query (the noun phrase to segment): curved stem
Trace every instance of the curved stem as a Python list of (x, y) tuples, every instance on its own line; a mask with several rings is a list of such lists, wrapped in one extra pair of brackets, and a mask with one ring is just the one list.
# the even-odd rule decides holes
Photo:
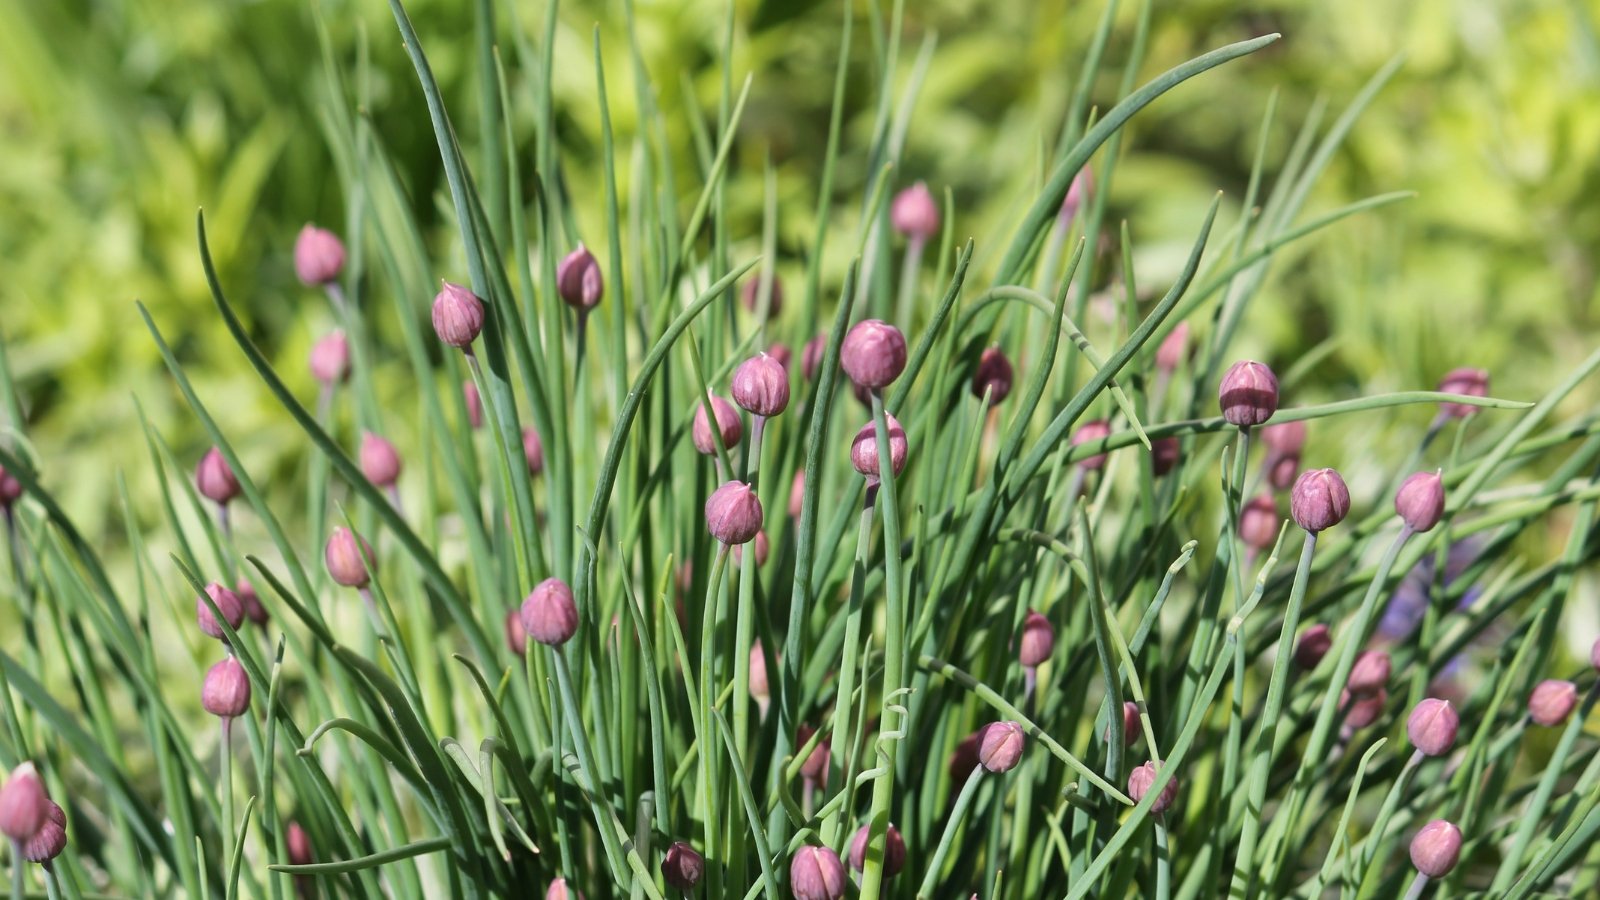
[(985, 771), (981, 766), (974, 766), (957, 797), (944, 830), (917, 893), (919, 899), (930, 897), (938, 874), (949, 851), (955, 835)]

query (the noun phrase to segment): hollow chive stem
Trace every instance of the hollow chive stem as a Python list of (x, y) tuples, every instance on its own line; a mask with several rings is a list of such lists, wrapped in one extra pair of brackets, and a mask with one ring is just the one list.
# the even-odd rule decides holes
[(1419, 872), (1414, 877), (1409, 886), (1404, 896), (1404, 900), (1418, 900), (1426, 889), (1430, 881), (1429, 877)]
[(924, 253), (926, 241), (919, 237), (912, 237), (908, 241), (899, 282), (895, 321), (903, 328), (911, 328), (912, 306), (921, 260)]
[[(717, 776), (715, 760), (716, 754), (710, 751), (712, 711), (717, 693), (715, 685), (716, 633), (718, 608), (729, 552), (728, 545), (719, 543), (711, 574), (708, 580), (705, 604), (702, 610), (702, 629), (700, 651), (700, 720), (703, 731), (699, 738), (699, 758), (702, 783), (700, 787), (702, 826), (705, 831), (705, 855), (708, 860), (719, 859), (717, 820), (722, 811), (717, 801), (715, 788)], [(755, 555), (752, 546), (749, 556)]]
[(20, 841), (13, 838), (11, 842), (12, 860), (12, 887), (11, 894), (12, 900), (25, 900), (25, 868), (23, 864), (23, 849)]
[(221, 741), (220, 750), (220, 788), (222, 796), (222, 811), (223, 821), (220, 828), (223, 851), (221, 858), (225, 865), (232, 855), (233, 832), (234, 826), (233, 795), (231, 781), (232, 759), (231, 732), (232, 716), (219, 717)]
[[(754, 626), (754, 592), (759, 562), (755, 543), (753, 540), (740, 555), (740, 569), (738, 602), (735, 625), (733, 709), (732, 713), (735, 745), (740, 760), (748, 759), (750, 662), (749, 649), (752, 643)], [(755, 416), (746, 462), (745, 482), (753, 489), (760, 489), (757, 480), (765, 417)]]
[[(854, 743), (852, 704), (845, 699), (854, 696), (860, 655), (860, 640), (872, 528), (874, 517), (876, 490), (869, 487), (861, 513), (845, 630), (843, 657), (839, 672), (840, 683), (834, 718), (834, 731), (837, 738), (832, 742), (831, 751), (834, 757), (829, 769), (848, 779), (848, 750)], [(824, 821), (821, 831), (825, 843), (834, 846), (840, 833), (840, 817), (831, 813)]]
[(935, 882), (952, 845), (955, 835), (976, 792), (985, 770), (982, 766), (975, 765), (957, 797), (935, 851), (929, 863), (917, 893), (918, 900), (931, 897)]
[(1570, 716), (1557, 746), (1545, 768), (1527, 808), (1520, 817), (1513, 843), (1503, 859), (1490, 888), (1490, 893), (1497, 896), (1502, 895), (1510, 888), (1537, 830), (1549, 826), (1542, 820), (1556, 786), (1566, 767), (1566, 762), (1583, 730), (1583, 726), (1600, 693), (1600, 682), (1587, 693), (1580, 711)]

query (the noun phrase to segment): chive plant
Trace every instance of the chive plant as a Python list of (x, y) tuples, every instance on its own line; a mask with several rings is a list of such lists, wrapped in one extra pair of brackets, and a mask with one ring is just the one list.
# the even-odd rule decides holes
[[(601, 183), (577, 182), (562, 157), (575, 138), (551, 102), (555, 65), (586, 68), (551, 2), (538, 23), (477, 3), (477, 97), (444, 96), (424, 44), (400, 0), (390, 1), (434, 133), (454, 227), (435, 255), (371, 109), (374, 72), (336, 55), (319, 18), (325, 133), (348, 210), (344, 229), (310, 226), (283, 245), (307, 291), (325, 295), (308, 391), (257, 347), (251, 311), (274, 300), (219, 275), (202, 216), (196, 261), (260, 396), (303, 436), (303, 494), (261, 466), (217, 398), (184, 369), (182, 320), (138, 311), (207, 446), (179, 449), (152, 428), (122, 475), (160, 485), (156, 521), (118, 484), (132, 573), (114, 572), (54, 498), (71, 456), (29, 443), (28, 403), (0, 356), (0, 498), (10, 551), (5, 586), (21, 625), (0, 651), (0, 828), (11, 840), (12, 897), (593, 897), (1376, 897), (1592, 890), (1600, 871), (1600, 757), (1584, 725), (1600, 688), (1593, 671), (1560, 662), (1582, 567), (1594, 560), (1600, 433), (1572, 399), (1600, 352), (1530, 403), (1492, 397), (1487, 372), (1459, 368), (1438, 387), (1300, 403), (1316, 366), (1237, 360), (1239, 329), (1280, 251), (1404, 194), (1313, 213), (1311, 187), (1395, 66), (1384, 68), (1329, 130), (1308, 124), (1283, 159), (1261, 150), (1235, 222), (1217, 199), (1197, 221), (1183, 267), (1163, 285), (1135, 284), (1133, 228), (1111, 222), (1108, 201), (1129, 123), (1146, 105), (1276, 41), (1271, 34), (1220, 47), (1136, 86), (1153, 11), (1142, 3), (1114, 103), (1090, 105), (1116, 20), (1110, 3), (1037, 184), (992, 231), (970, 237), (962, 207), (905, 165), (904, 142), (932, 43), (899, 88), (903, 2), (845, 15), (813, 240), (791, 243), (771, 177), (738, 152), (752, 76), (734, 70), (729, 4), (717, 112), (662, 107), (623, 3), (638, 121), (614, 131), (599, 30), (592, 45)], [(1327, 420), (1402, 429), (1417, 405), (1438, 413), (1395, 463), (1312, 439)], [(866, 41), (878, 73), (870, 133), (845, 134), (847, 57)], [(1522, 556), (1516, 535), (1549, 515), (1567, 523), (1559, 558)], [(665, 138), (682, 121), (694, 132), (693, 178)], [(1418, 596), (1420, 628), (1388, 628), (1404, 590)], [(1110, 319), (1087, 305), (1108, 284), (1121, 299)], [(473, 103), (479, 112), (470, 134), (451, 113)]]

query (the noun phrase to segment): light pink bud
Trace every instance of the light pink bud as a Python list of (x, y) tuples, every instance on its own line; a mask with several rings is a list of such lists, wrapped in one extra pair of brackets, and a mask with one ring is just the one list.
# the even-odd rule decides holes
[[(755, 549), (755, 563), (758, 568), (764, 566), (770, 554), (770, 542), (764, 530), (760, 530), (750, 543)], [(732, 553), (735, 565), (742, 565), (743, 551), (744, 545), (734, 545)]]
[[(1073, 447), (1104, 441), (1111, 433), (1109, 422), (1105, 420), (1092, 420), (1079, 427), (1072, 436), (1070, 442)], [(1093, 471), (1104, 467), (1108, 454), (1100, 453), (1078, 460), (1078, 464), (1084, 471)]]
[(392, 487), (398, 479), (402, 466), (399, 455), (395, 447), (387, 440), (370, 432), (364, 432), (359, 452), (360, 465), (365, 477), (375, 485), (384, 488)]
[(474, 382), (468, 380), (463, 382), (463, 394), (470, 426), (474, 429), (481, 429), (483, 422), (483, 409), (481, 396)]
[[(726, 400), (713, 394), (708, 394), (708, 400), (716, 421), (716, 429), (723, 447), (731, 449), (739, 444), (743, 431), (742, 421), (736, 408)], [(697, 450), (704, 455), (713, 456), (717, 453), (717, 442), (707, 415), (705, 403), (697, 403), (695, 410), (691, 433), (693, 443)]]
[(545, 900), (585, 900), (582, 892), (569, 886), (567, 881), (563, 878), (558, 877), (551, 882), (546, 891)]
[(802, 374), (807, 381), (812, 380), (824, 361), (827, 347), (827, 336), (819, 334), (804, 345), (802, 352)]
[(1528, 713), (1531, 720), (1541, 726), (1556, 726), (1564, 722), (1572, 712), (1577, 702), (1577, 690), (1573, 682), (1553, 679), (1540, 682), (1534, 689), (1528, 701)]
[(1235, 363), (1223, 377), (1219, 390), (1219, 401), (1223, 418), (1231, 424), (1244, 428), (1264, 424), (1278, 409), (1279, 391), (1277, 378), (1270, 368), (1261, 363), (1247, 360)]
[(1414, 473), (1405, 480), (1397, 491), (1395, 499), (1396, 512), (1413, 532), (1426, 532), (1433, 528), (1441, 519), (1444, 511), (1445, 499), (1440, 471)]
[(707, 501), (704, 509), (709, 532), (721, 542), (730, 545), (743, 544), (755, 538), (762, 526), (763, 512), (759, 499), (750, 485), (737, 481), (728, 481), (718, 488)]
[[(1490, 377), (1486, 370), (1471, 368), (1457, 368), (1447, 373), (1437, 386), (1439, 392), (1484, 398), (1488, 393)], [(1476, 412), (1479, 407), (1456, 402), (1442, 402), (1440, 406), (1442, 415), (1454, 418), (1463, 418)]]
[(1352, 693), (1358, 695), (1369, 695), (1385, 689), (1392, 670), (1392, 663), (1389, 654), (1381, 650), (1370, 650), (1359, 653), (1355, 660), (1347, 681), (1346, 688)]
[(1166, 335), (1159, 345), (1156, 353), (1155, 360), (1158, 369), (1169, 374), (1178, 368), (1187, 357), (1188, 347), (1189, 326), (1187, 322), (1181, 322)]
[[(831, 741), (823, 737), (809, 754), (799, 770), (802, 777), (818, 783), (826, 781), (830, 761)], [(797, 750), (802, 749), (817, 731), (808, 724), (801, 724), (797, 730), (795, 745)]]
[(601, 301), (603, 294), (603, 279), (599, 263), (581, 241), (577, 247), (561, 260), (557, 268), (557, 292), (564, 302), (573, 307), (585, 311), (592, 309)]
[(1088, 167), (1084, 166), (1075, 175), (1064, 198), (1059, 216), (1063, 226), (1069, 224), (1092, 195), (1094, 185), (1092, 173)]
[(1152, 471), (1155, 477), (1160, 477), (1169, 473), (1177, 464), (1180, 458), (1181, 448), (1178, 438), (1174, 437), (1154, 439), (1151, 446), (1151, 457)]
[(1409, 848), (1410, 859), (1418, 872), (1430, 879), (1437, 879), (1448, 875), (1458, 863), (1462, 844), (1462, 834), (1457, 826), (1445, 820), (1435, 820), (1422, 827), (1414, 837)]
[(251, 696), (251, 685), (241, 663), (231, 655), (209, 669), (202, 684), (202, 706), (209, 713), (220, 718), (233, 718), (245, 714), (249, 708)]
[(1304, 447), (1307, 435), (1307, 427), (1304, 420), (1293, 420), (1267, 426), (1261, 429), (1260, 437), (1264, 445), (1278, 455), (1299, 455)]
[[(865, 477), (869, 485), (876, 484), (880, 479), (881, 470), (875, 423), (870, 421), (855, 434), (851, 448), (851, 462), (856, 471)], [(891, 415), (886, 414), (886, 422), (889, 439), (890, 458), (893, 474), (897, 477), (904, 468), (908, 454), (908, 441), (905, 433), (899, 422)]]
[(241, 578), (236, 583), (234, 590), (243, 605), (246, 619), (257, 625), (265, 625), (269, 619), (269, 613), (262, 603), (257, 592), (248, 580)]
[(788, 504), (788, 512), (791, 517), (797, 519), (801, 516), (802, 512), (806, 482), (804, 468), (797, 470), (792, 481)]
[(904, 337), (898, 328), (876, 319), (869, 319), (856, 324), (845, 337), (840, 352), (841, 366), (855, 384), (867, 390), (880, 390), (892, 384), (904, 370), (907, 360), (907, 345)]
[(218, 449), (214, 447), (206, 452), (197, 465), (195, 477), (197, 490), (204, 496), (216, 503), (225, 505), (240, 494), (240, 487), (231, 469)]
[(1371, 693), (1353, 695), (1348, 689), (1342, 690), (1340, 698), (1340, 708), (1345, 710), (1345, 725), (1353, 731), (1370, 726), (1380, 718), (1388, 698), (1387, 691), (1381, 688)]
[[(205, 591), (230, 626), (236, 631), (241, 627), (245, 618), (244, 604), (234, 592), (216, 582), (207, 585)], [(225, 639), (221, 626), (204, 598), (197, 597), (196, 602), (197, 621), (201, 631), (211, 637), (221, 640)]]
[(523, 625), (520, 607), (507, 610), (504, 622), (504, 628), (507, 647), (513, 656), (521, 657), (526, 654), (527, 634)]
[(1045, 662), (1051, 657), (1054, 647), (1054, 630), (1049, 620), (1043, 615), (1030, 609), (1023, 622), (1018, 647), (1019, 662), (1025, 667), (1035, 667)]
[[(1141, 721), (1137, 703), (1133, 701), (1124, 701), (1122, 712), (1122, 733), (1124, 745), (1133, 746), (1140, 738), (1142, 734)], [(1102, 737), (1108, 744), (1111, 739), (1111, 729), (1109, 724)]]
[(362, 588), (370, 581), (365, 558), (373, 558), (370, 546), (362, 538), (358, 547), (356, 536), (343, 526), (334, 528), (327, 542), (325, 550), (325, 562), (330, 575), (336, 583), (347, 587)]
[(1244, 505), (1239, 514), (1239, 535), (1247, 546), (1259, 552), (1266, 552), (1272, 548), (1278, 536), (1280, 520), (1274, 500), (1270, 495), (1257, 495)]
[(770, 698), (770, 686), (766, 663), (765, 653), (761, 644), (757, 642), (752, 645), (749, 654), (749, 668), (748, 687), (750, 695), (762, 705), (763, 711)]
[(542, 442), (538, 433), (533, 426), (524, 426), (522, 430), (522, 441), (526, 463), (530, 475), (537, 476), (542, 472), (544, 464)]
[(1350, 496), (1347, 487), (1338, 472), (1330, 468), (1308, 470), (1298, 478), (1291, 492), (1291, 515), (1297, 525), (1308, 532), (1317, 533), (1339, 524), (1349, 512)]
[(980, 732), (978, 748), (978, 763), (992, 773), (1003, 773), (1013, 768), (1020, 762), (1026, 743), (1026, 737), (1020, 725), (1014, 722), (1000, 721), (985, 726)]
[(312, 347), (309, 359), (309, 368), (315, 379), (325, 386), (330, 387), (348, 380), (351, 370), (349, 342), (343, 330), (335, 330), (317, 341)]
[(790, 887), (794, 900), (842, 900), (847, 894), (847, 876), (842, 863), (836, 853), (829, 848), (806, 845), (795, 851), (790, 862)]
[(527, 638), (552, 647), (557, 647), (565, 643), (575, 634), (579, 624), (579, 615), (570, 586), (559, 579), (549, 578), (537, 585), (524, 601), (521, 608), (522, 625)]
[(0, 832), (15, 841), (25, 841), (37, 834), (47, 819), (50, 801), (43, 783), (31, 762), (24, 762), (13, 769), (0, 792)]
[(766, 353), (762, 353), (745, 361), (735, 370), (730, 387), (734, 401), (742, 408), (751, 414), (766, 417), (776, 416), (785, 410), (790, 400), (790, 388), (787, 371), (781, 363)]
[[(896, 827), (891, 823), (886, 827), (882, 870), (885, 878), (892, 878), (903, 869), (906, 859), (906, 849), (903, 837)], [(870, 825), (862, 825), (852, 837), (849, 855), (851, 866), (857, 871), (863, 871), (870, 834)]]
[[(782, 281), (775, 272), (771, 277), (767, 316), (769, 321), (778, 318), (783, 306), (784, 297)], [(745, 281), (741, 293), (743, 305), (751, 313), (759, 313), (760, 275), (754, 275)]]
[(436, 296), (432, 308), (432, 321), (435, 332), (441, 341), (453, 347), (467, 349), (479, 335), (484, 325), (485, 311), (482, 301), (469, 288), (445, 281), (441, 290)]
[(914, 185), (899, 192), (892, 201), (890, 216), (894, 229), (915, 241), (927, 241), (938, 233), (940, 222), (940, 214), (936, 201), (924, 181), (918, 181)]
[(292, 865), (308, 865), (315, 861), (311, 840), (304, 828), (297, 822), (290, 821), (285, 833), (285, 846), (288, 862)]
[(1268, 473), (1268, 482), (1273, 489), (1279, 491), (1290, 490), (1298, 475), (1302, 459), (1297, 455), (1285, 455), (1272, 460)]
[(297, 237), (294, 249), (294, 264), (297, 276), (307, 286), (318, 286), (338, 281), (347, 255), (340, 239), (332, 233), (308, 223), (302, 228)]
[(1447, 753), (1455, 742), (1459, 724), (1459, 716), (1448, 701), (1435, 698), (1425, 698), (1416, 705), (1407, 720), (1407, 733), (1412, 744), (1424, 755), (1434, 757)]

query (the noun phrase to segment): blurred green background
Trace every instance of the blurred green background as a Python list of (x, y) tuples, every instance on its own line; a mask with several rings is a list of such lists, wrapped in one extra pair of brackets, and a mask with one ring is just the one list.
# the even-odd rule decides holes
[[(1276, 30), (1280, 43), (1184, 86), (1135, 118), (1109, 199), (1112, 219), (1129, 219), (1149, 285), (1183, 252), (1213, 191), (1242, 196), (1269, 93), (1279, 92), (1266, 169), (1272, 173), (1299, 127), (1322, 103), (1324, 129), (1388, 59), (1403, 52), (1406, 62), (1342, 146), (1308, 211), (1387, 191), (1415, 189), (1417, 198), (1344, 223), (1280, 259), (1236, 349), (1286, 365), (1331, 334), (1340, 341), (1293, 402), (1430, 385), (1458, 364), (1491, 368), (1498, 396), (1536, 397), (1587, 351), (1596, 333), (1596, 258), (1600, 237), (1600, 56), (1596, 5), (1578, 0), (1422, 0), (1411, 3), (1158, 2), (1141, 80), (1216, 45)], [(297, 228), (310, 219), (342, 231), (344, 205), (316, 117), (326, 93), (310, 2), (288, 0), (0, 0), (0, 322), (47, 480), (91, 533), (111, 531), (115, 471), (127, 467), (136, 499), (153, 497), (133, 396), (188, 462), (200, 441), (133, 309), (135, 297), (148, 304), (226, 428), (243, 434), (252, 469), (294, 474), (301, 441), (214, 321), (196, 252), (194, 210), (204, 206), (223, 279), (292, 384), (311, 396), (305, 352), (331, 322), (323, 299), (294, 280), (290, 253)], [(926, 37), (938, 45), (912, 120), (899, 184), (918, 178), (954, 190), (965, 234), (997, 234), (1021, 199), (992, 193), (997, 173), (1039, 170), (1104, 6), (1084, 2), (908, 2), (900, 84)], [(755, 74), (727, 196), (735, 219), (759, 243), (762, 163), (769, 153), (778, 172), (780, 269), (797, 277), (812, 221), (843, 7), (839, 2), (736, 2), (733, 72)], [(320, 0), (344, 66), (352, 66), (363, 43), (372, 57), (372, 119), (398, 162), (444, 276), (461, 275), (429, 121), (385, 0)], [(562, 151), (577, 190), (600, 182), (590, 29), (599, 23), (618, 135), (633, 135), (636, 112), (621, 1), (563, 3), (555, 82)], [(701, 114), (714, 121), (725, 3), (637, 1), (640, 51), (664, 110), (682, 110), (688, 91)], [(471, 2), (411, 0), (409, 7), (471, 154), (478, 141)], [(855, 230), (875, 104), (868, 22), (887, 11), (857, 0), (846, 129), (834, 211), (842, 235)], [(1396, 412), (1405, 432), (1388, 438), (1381, 422), (1363, 418), (1360, 452), (1404, 454), (1431, 410)], [(687, 204), (699, 183), (688, 119), (675, 114), (670, 138)], [(498, 3), (500, 42), (539, 27), (544, 4)], [(1105, 72), (1116, 73), (1131, 41), (1136, 4), (1122, 3)], [(523, 89), (511, 113), (519, 140), (529, 140), (533, 118)], [(598, 234), (599, 206), (577, 195), (579, 224)], [(1103, 110), (1116, 98), (1114, 73), (1093, 91)], [(836, 285), (846, 258), (828, 259), (827, 283)]]

